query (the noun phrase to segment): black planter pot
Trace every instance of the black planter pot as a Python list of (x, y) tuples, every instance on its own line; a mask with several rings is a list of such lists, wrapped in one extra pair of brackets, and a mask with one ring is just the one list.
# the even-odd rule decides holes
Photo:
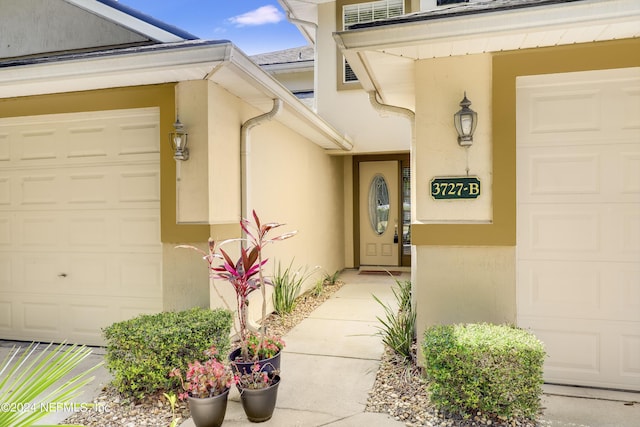
[(226, 412), (228, 394), (230, 393), (228, 388), (226, 391), (216, 396), (205, 398), (188, 397), (189, 407), (192, 418), (196, 427), (219, 427), (222, 425)]
[(250, 373), (255, 363), (258, 363), (261, 371), (269, 374), (274, 371), (280, 371), (280, 359), (281, 351), (271, 358), (258, 360), (257, 362), (252, 361), (246, 362), (242, 360), (238, 360), (239, 357), (240, 359), (241, 349), (239, 348), (230, 353), (229, 359), (231, 363), (232, 370), (236, 373), (240, 373), (242, 375)]
[(278, 388), (280, 381), (280, 377), (276, 374), (270, 387), (262, 389), (243, 389), (239, 387), (242, 405), (249, 421), (258, 423), (271, 419), (276, 405)]

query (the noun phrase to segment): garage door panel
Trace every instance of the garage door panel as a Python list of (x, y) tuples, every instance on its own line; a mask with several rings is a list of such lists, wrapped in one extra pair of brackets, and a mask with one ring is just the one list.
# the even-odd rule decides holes
[(157, 137), (159, 133), (159, 124), (155, 121), (148, 120), (141, 122), (135, 116), (127, 119), (123, 119), (124, 122), (118, 126), (120, 141), (127, 141), (127, 143), (119, 145), (118, 155), (123, 156), (128, 156), (134, 154), (152, 154), (159, 153), (159, 147), (157, 141)]
[(155, 170), (143, 171), (139, 171), (132, 173), (124, 173), (120, 175), (119, 184), (119, 200), (122, 202), (154, 202), (159, 201), (160, 197), (159, 178), (159, 171)]
[(546, 371), (549, 376), (553, 377), (553, 371), (557, 370), (577, 372), (589, 374), (598, 374), (600, 369), (600, 360), (601, 334), (596, 332), (569, 330), (559, 330), (555, 328), (546, 329), (543, 325), (536, 326), (536, 334), (539, 339), (543, 341), (546, 349), (550, 356), (546, 363)]
[(68, 129), (68, 136), (66, 140), (66, 146), (64, 151), (69, 159), (87, 160), (94, 159), (98, 161), (107, 157), (109, 154), (108, 148), (112, 145), (108, 143), (114, 140), (115, 134), (110, 128), (98, 122), (87, 121), (81, 125), (71, 125)]
[(640, 152), (624, 152), (620, 154), (620, 162), (619, 160), (621, 174), (620, 175), (620, 188), (622, 193), (631, 194), (640, 194)]
[[(545, 365), (545, 382), (554, 382), (617, 388), (633, 388), (640, 385), (640, 375), (638, 369), (639, 334), (633, 322), (609, 322), (577, 320), (572, 321), (564, 318), (533, 318), (525, 318), (535, 335), (544, 343), (548, 356)], [(617, 363), (608, 363), (613, 358)]]
[(546, 344), (549, 357), (545, 365), (545, 379), (552, 382), (640, 390), (640, 68), (523, 77), (517, 80), (517, 298), (518, 324), (533, 331)]
[(628, 334), (624, 334), (620, 337), (621, 355), (620, 372), (623, 377), (636, 378), (640, 381), (640, 333), (630, 333)]
[(13, 322), (13, 303), (8, 301), (0, 301), (0, 331), (5, 331), (10, 330), (14, 327)]
[(583, 153), (585, 154), (545, 155), (531, 155), (529, 168), (531, 176), (530, 185), (527, 194), (539, 196), (550, 195), (564, 195), (577, 193), (582, 194), (595, 194), (600, 193), (600, 154), (596, 153)]
[(518, 201), (524, 203), (600, 203), (604, 201), (612, 203), (637, 203), (640, 199), (640, 154), (637, 150), (637, 143), (609, 141), (609, 143), (590, 146), (579, 146), (563, 145), (551, 147), (540, 146), (536, 147), (519, 148), (518, 165), (518, 172), (531, 178), (526, 181), (518, 180)]
[(536, 261), (523, 261), (519, 264), (518, 275), (518, 312), (524, 316), (548, 316), (558, 318), (617, 320), (628, 320), (640, 322), (640, 268), (629, 263), (620, 263), (613, 265), (604, 262)]
[(92, 303), (83, 302), (79, 304), (75, 303), (68, 303), (68, 309), (69, 315), (68, 317), (70, 333), (75, 336), (84, 336), (83, 342), (89, 338), (94, 340), (99, 337), (98, 331), (105, 327), (109, 326), (109, 320), (116, 317), (110, 311), (109, 305), (101, 303), (97, 300)]
[(21, 205), (31, 205), (35, 204), (39, 205), (46, 204), (57, 204), (56, 196), (59, 192), (55, 190), (61, 186), (57, 181), (57, 176), (52, 174), (50, 175), (34, 174), (21, 177), (20, 186), (21, 184), (22, 191), (18, 193), (21, 197), (16, 201)]
[(620, 247), (621, 253), (629, 255), (631, 257), (637, 257), (634, 259), (640, 259), (640, 213), (632, 206), (624, 206), (621, 210), (618, 220), (619, 221), (621, 237), (618, 241), (621, 242)]
[(0, 210), (7, 207), (7, 206), (11, 205), (11, 178), (6, 176), (2, 176), (2, 172), (0, 172)]
[(521, 292), (519, 292), (518, 311), (524, 315), (531, 315), (535, 314), (562, 317), (568, 315), (586, 318), (596, 315), (600, 308), (600, 301), (602, 290), (602, 274), (599, 270), (598, 266), (592, 263), (576, 262), (546, 262), (542, 263), (530, 262), (524, 262), (520, 265), (518, 276)]
[[(70, 174), (67, 187), (68, 203), (76, 204), (91, 203), (96, 203), (107, 204), (110, 198), (107, 191), (105, 191), (108, 187), (108, 176), (104, 173), (100, 173), (90, 172), (92, 173), (74, 174)], [(97, 188), (101, 190), (96, 191)]]
[(621, 262), (634, 262), (640, 259), (640, 213), (634, 204), (626, 203), (614, 203), (590, 204), (576, 203), (572, 204), (562, 203), (519, 203), (518, 214), (519, 231), (518, 250), (521, 259), (573, 260), (583, 260)]
[(143, 296), (153, 294), (160, 295), (162, 290), (160, 285), (161, 273), (161, 265), (156, 256), (147, 256), (140, 254), (120, 260), (119, 265), (121, 294), (131, 296)]
[(597, 252), (601, 250), (600, 231), (602, 227), (602, 219), (600, 213), (589, 206), (572, 206), (561, 209), (544, 207), (542, 211), (536, 211), (532, 209), (529, 218), (531, 226), (530, 247), (533, 252), (543, 252), (547, 254), (551, 251), (566, 252)]
[(623, 129), (634, 130), (640, 129), (640, 88), (634, 81), (631, 84), (620, 89), (620, 95), (616, 101), (619, 102), (620, 107), (617, 116), (621, 117)]
[(11, 230), (13, 229), (12, 222), (12, 218), (8, 215), (4, 214), (0, 211), (0, 247), (5, 246), (5, 247), (9, 246), (12, 242), (12, 234)]
[(3, 132), (0, 128), (0, 166), (6, 163), (10, 160), (10, 141), (9, 136), (11, 135), (7, 132)]
[(58, 334), (62, 332), (61, 327), (61, 318), (60, 307), (55, 300), (50, 302), (42, 301), (38, 302), (32, 301), (23, 301), (22, 313), (23, 315), (22, 322), (25, 332), (31, 334)]
[(150, 247), (158, 250), (158, 243), (160, 240), (160, 218), (156, 215), (147, 215), (141, 213), (137, 215), (128, 215), (122, 218), (119, 223), (120, 233), (120, 245), (129, 247), (133, 246), (142, 247)]
[(34, 160), (55, 160), (58, 156), (58, 152), (56, 151), (59, 147), (50, 142), (56, 139), (57, 128), (49, 126), (45, 127), (35, 126), (33, 130), (25, 131), (18, 131), (13, 145), (18, 149), (18, 159), (27, 162)]
[(556, 133), (583, 131), (598, 131), (601, 127), (601, 119), (600, 108), (602, 95), (600, 90), (566, 90), (556, 89), (553, 93), (533, 94), (530, 98), (530, 114), (528, 122), (528, 133), (533, 135), (552, 132)]

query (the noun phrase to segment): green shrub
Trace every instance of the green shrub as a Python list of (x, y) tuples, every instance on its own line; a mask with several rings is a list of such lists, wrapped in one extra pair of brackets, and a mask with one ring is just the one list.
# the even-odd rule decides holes
[(426, 371), (431, 399), (435, 406), (448, 412), (468, 417), (474, 415), (477, 411), (506, 418), (523, 417), (534, 419), (539, 410), (543, 379), (542, 373), (545, 351), (541, 342), (529, 332), (512, 326), (483, 324), (469, 324), (465, 325), (444, 325), (434, 326), (426, 330), (422, 347), (426, 360)]
[(178, 312), (167, 312), (151, 315), (144, 315), (125, 321), (116, 323), (103, 330), (107, 343), (105, 359), (108, 367), (114, 378), (113, 384), (120, 393), (137, 399), (158, 391), (178, 390), (179, 382), (178, 378), (169, 378), (168, 373), (175, 368), (186, 369), (188, 362), (205, 359), (204, 351), (215, 345), (221, 355), (227, 354), (230, 347), (230, 332), (232, 317), (229, 311), (221, 309), (214, 310), (199, 308), (195, 308)]
[(376, 317), (381, 324), (378, 333), (382, 338), (384, 344), (389, 347), (397, 354), (401, 356), (407, 361), (412, 360), (412, 347), (415, 336), (416, 313), (411, 304), (411, 281), (400, 281), (396, 280), (396, 287), (392, 288), (398, 307), (397, 311), (389, 305), (383, 303), (377, 296), (373, 295), (373, 298), (384, 308), (385, 314), (384, 318)]

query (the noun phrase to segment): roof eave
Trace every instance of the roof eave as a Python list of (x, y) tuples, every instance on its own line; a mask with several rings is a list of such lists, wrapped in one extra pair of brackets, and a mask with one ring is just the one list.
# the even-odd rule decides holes
[(74, 56), (66, 59), (0, 68), (0, 92), (2, 98), (7, 98), (121, 87), (207, 79), (221, 85), (227, 90), (263, 112), (270, 110), (274, 98), (281, 98), (285, 104), (285, 114), (280, 115), (277, 119), (325, 149), (351, 150), (353, 143), (305, 105), (289, 91), (230, 42), (224, 41), (215, 42), (195, 41), (171, 45), (123, 49), (124, 53), (113, 51), (100, 55), (95, 53)]
[[(640, 37), (640, 3), (635, 0), (610, 0), (606, 2), (591, 0), (583, 0), (566, 3), (557, 3), (544, 6), (508, 10), (492, 13), (482, 13), (459, 16), (444, 16), (426, 21), (395, 22), (390, 19), (387, 24), (334, 33), (334, 39), (366, 90), (377, 90), (384, 101), (412, 109), (414, 100), (410, 100), (415, 89), (412, 72), (414, 60), (551, 46), (626, 38)], [(401, 86), (396, 82), (401, 77), (405, 79)], [(396, 73), (388, 72), (394, 67)]]

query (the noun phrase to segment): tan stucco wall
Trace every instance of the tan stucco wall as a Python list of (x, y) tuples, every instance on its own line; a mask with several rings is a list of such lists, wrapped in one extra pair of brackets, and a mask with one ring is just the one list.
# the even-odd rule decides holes
[(176, 162), (177, 174), (176, 178), (177, 196), (177, 223), (227, 224), (237, 223), (240, 213), (240, 129), (242, 122), (242, 104), (240, 100), (219, 86), (207, 80), (180, 82), (176, 88), (177, 113), (188, 132), (189, 160)]
[(435, 324), (463, 323), (470, 322), (515, 323), (516, 317), (515, 294), (515, 247), (485, 247), (421, 246), (416, 248), (414, 263), (419, 268), (414, 268), (415, 273), (412, 280), (418, 284), (416, 297), (417, 309), (417, 335), (421, 338), (427, 326)]
[[(293, 260), (294, 269), (307, 267), (311, 269), (318, 267), (316, 274), (304, 284), (303, 291), (312, 287), (323, 274), (333, 272), (344, 267), (345, 252), (344, 247), (344, 215), (343, 158), (331, 157), (321, 148), (281, 125), (275, 119), (255, 127), (251, 132), (249, 146), (251, 177), (248, 211), (255, 209), (263, 222), (279, 222), (287, 225), (273, 231), (271, 235), (275, 236), (280, 232), (297, 230), (298, 234), (293, 238), (270, 245), (264, 251), (269, 260), (264, 272), (271, 274), (279, 261), (285, 268)], [(251, 316), (255, 319), (259, 318), (261, 300), (257, 291), (252, 299)]]
[[(416, 168), (414, 175), (417, 198), (414, 202), (416, 206), (414, 221), (421, 223), (492, 222), (492, 207), (491, 98), (491, 80), (492, 58), (490, 54), (481, 54), (416, 61), (416, 74), (421, 77), (416, 79), (416, 135), (417, 143), (414, 152)], [(481, 193), (478, 198), (466, 200), (435, 200), (430, 195), (430, 182), (434, 177), (467, 175), (467, 166), (471, 176), (477, 176), (481, 183)], [(453, 116), (460, 108), (459, 104), (466, 92), (472, 108), (478, 113), (478, 122), (472, 147), (461, 147), (457, 141), (457, 134), (453, 126)]]

